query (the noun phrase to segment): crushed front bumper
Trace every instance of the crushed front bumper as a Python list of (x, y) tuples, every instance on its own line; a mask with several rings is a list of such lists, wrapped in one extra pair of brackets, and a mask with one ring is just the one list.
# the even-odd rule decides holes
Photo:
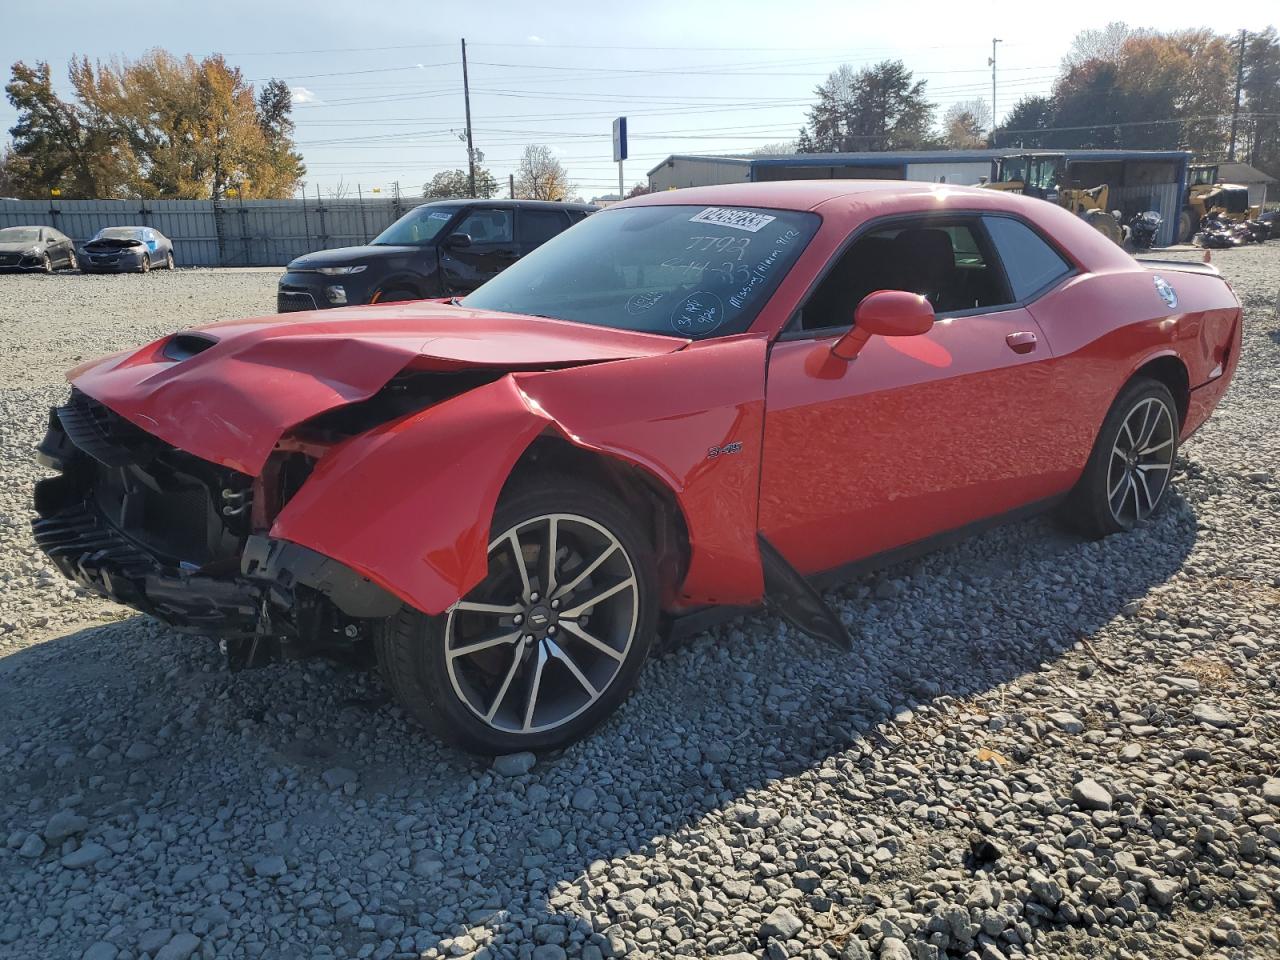
[[(226, 502), (225, 491), (251, 479), (201, 461), (191, 474), (212, 486), (202, 498), (199, 481), (184, 485), (189, 476), (149, 465), (160, 442), (123, 423), (108, 409), (77, 392), (69, 404), (52, 410), (49, 431), (38, 448), (38, 461), (60, 473), (35, 484), (33, 532), (36, 543), (65, 576), (95, 593), (153, 616), (182, 631), (223, 637), (278, 636), (305, 638), (325, 605), (349, 619), (385, 617), (397, 610), (399, 601), (380, 587), (341, 564), (307, 548), (257, 532), (228, 533), (216, 505)], [(118, 482), (126, 489), (120, 497), (104, 496), (102, 489)], [(227, 474), (226, 487), (219, 487), (221, 474)]]

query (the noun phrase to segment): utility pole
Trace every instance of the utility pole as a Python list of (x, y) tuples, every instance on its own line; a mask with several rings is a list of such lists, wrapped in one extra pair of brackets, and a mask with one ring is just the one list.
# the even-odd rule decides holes
[(1244, 66), (1244, 56), (1247, 31), (1242, 28), (1240, 32), (1237, 72), (1229, 147), (1228, 161), (1232, 162), (1236, 161), (1236, 150), (1238, 119), (1241, 97)]
[(466, 138), (467, 142), (470, 196), (475, 199), (477, 190), (476, 185), (475, 159), (473, 141), (469, 91), (468, 69), (465, 38), (461, 38), (461, 51), (464, 87), (464, 97), (466, 121)]
[(996, 101), (997, 85), (997, 44), (1002, 41), (998, 38), (992, 38), (992, 52), (988, 62), (991, 69), (991, 83), (992, 89), (991, 102), (992, 124), (992, 146), (995, 146), (994, 140), (997, 123)]
[(514, 175), (512, 172), (509, 176), (509, 187), (510, 199), (515, 199)]

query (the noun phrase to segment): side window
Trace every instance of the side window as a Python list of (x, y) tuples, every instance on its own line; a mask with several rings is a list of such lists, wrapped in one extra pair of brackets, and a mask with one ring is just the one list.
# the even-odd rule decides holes
[(531, 249), (542, 244), (564, 230), (570, 225), (565, 212), (554, 210), (523, 209), (518, 213), (518, 234), (519, 242)]
[(509, 243), (513, 241), (513, 211), (505, 209), (481, 209), (472, 210), (456, 228), (455, 232), (468, 234), (476, 244), (495, 243)]
[(1006, 217), (984, 217), (984, 222), (1006, 271), (1015, 300), (1024, 300), (1071, 272), (1072, 266), (1033, 230), (1022, 222)]
[(1008, 300), (999, 272), (991, 267), (989, 255), (972, 219), (943, 221), (924, 218), (873, 231), (859, 238), (841, 256), (803, 308), (801, 323), (804, 329), (850, 326), (857, 304), (870, 293), (883, 289), (906, 290), (926, 296), (939, 314), (1001, 305)]

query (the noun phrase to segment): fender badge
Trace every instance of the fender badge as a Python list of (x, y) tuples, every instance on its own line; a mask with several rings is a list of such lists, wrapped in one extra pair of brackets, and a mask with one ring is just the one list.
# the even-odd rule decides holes
[(721, 445), (713, 446), (708, 449), (707, 454), (707, 459), (714, 459), (722, 455), (731, 455), (740, 452), (743, 446), (742, 442), (735, 441)]
[(1158, 275), (1154, 277), (1154, 283), (1156, 290), (1162, 299), (1170, 309), (1176, 308), (1178, 304), (1178, 297), (1172, 286), (1162, 277)]

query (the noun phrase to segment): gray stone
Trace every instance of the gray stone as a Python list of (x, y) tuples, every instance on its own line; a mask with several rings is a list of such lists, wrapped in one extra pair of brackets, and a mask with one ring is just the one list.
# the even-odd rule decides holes
[(110, 851), (105, 847), (99, 844), (90, 842), (85, 844), (62, 858), (61, 862), (64, 867), (71, 869), (83, 869), (91, 866), (110, 855)]
[(98, 941), (91, 945), (82, 955), (81, 960), (115, 960), (118, 954), (118, 949), (114, 944), (104, 941)]
[(199, 938), (189, 933), (179, 933), (163, 946), (155, 956), (155, 960), (188, 960), (199, 948), (201, 942)]
[(1078, 734), (1084, 732), (1084, 725), (1082, 721), (1074, 715), (1065, 711), (1059, 711), (1049, 714), (1049, 719), (1053, 721), (1060, 729), (1069, 734)]
[(566, 960), (567, 955), (565, 949), (559, 945), (551, 944), (541, 944), (534, 948), (531, 954), (532, 960)]
[(137, 741), (130, 745), (125, 754), (127, 759), (141, 762), (154, 758), (158, 752), (157, 748), (151, 744), (143, 741)]
[(67, 838), (84, 832), (88, 829), (89, 823), (88, 819), (68, 810), (56, 812), (48, 821), (43, 832), (44, 839), (51, 844), (59, 844)]
[(1269, 778), (1263, 783), (1262, 790), (1262, 795), (1265, 800), (1272, 804), (1280, 805), (1280, 778)]
[(321, 776), (323, 781), (330, 790), (335, 790), (349, 783), (355, 783), (358, 778), (356, 772), (348, 768), (336, 767), (324, 771)]
[(276, 855), (262, 858), (255, 862), (253, 866), (254, 872), (257, 876), (269, 878), (277, 878), (284, 875), (287, 871), (287, 865), (283, 857)]
[(1072, 799), (1081, 810), (1098, 810), (1103, 811), (1111, 809), (1113, 801), (1110, 793), (1094, 780), (1086, 777), (1074, 785), (1071, 792)]
[(1171, 905), (1179, 889), (1179, 883), (1175, 880), (1166, 878), (1148, 877), (1145, 882), (1149, 895), (1154, 902), (1162, 907)]
[(903, 940), (895, 937), (885, 937), (881, 944), (879, 956), (881, 960), (913, 960), (910, 952)]
[(46, 846), (44, 842), (38, 834), (30, 833), (23, 842), (18, 851), (18, 855), (26, 859), (37, 859), (45, 852)]
[(1238, 725), (1236, 720), (1215, 704), (1202, 702), (1196, 704), (1192, 710), (1193, 717), (1200, 722), (1216, 728), (1229, 728)]
[(584, 786), (574, 792), (571, 803), (574, 809), (583, 812), (591, 812), (596, 808), (598, 801), (596, 792), (592, 787)]
[(536, 757), (531, 751), (512, 754), (502, 755), (495, 758), (492, 766), (494, 771), (505, 777), (517, 777), (528, 773), (536, 763)]
[(761, 939), (772, 938), (787, 940), (793, 938), (803, 927), (802, 921), (797, 917), (785, 906), (779, 905), (766, 917), (759, 929), (759, 935)]

